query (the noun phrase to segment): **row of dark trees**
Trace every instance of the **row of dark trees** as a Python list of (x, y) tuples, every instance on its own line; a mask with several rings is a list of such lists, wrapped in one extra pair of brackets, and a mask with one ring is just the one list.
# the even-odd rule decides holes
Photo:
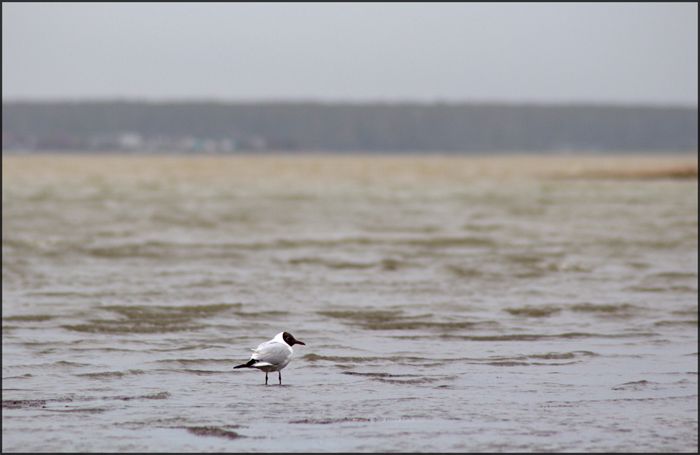
[(696, 150), (698, 145), (698, 108), (672, 107), (594, 105), (519, 105), (455, 103), (334, 104), (305, 102), (269, 103), (175, 102), (136, 102), (105, 101), (101, 102), (21, 102), (2, 103), (2, 136), (43, 138), (54, 136), (82, 137), (129, 132), (146, 137), (179, 137), (190, 136), (215, 140), (228, 139), (246, 145), (254, 137), (267, 149), (349, 151), (525, 151), (570, 150)]

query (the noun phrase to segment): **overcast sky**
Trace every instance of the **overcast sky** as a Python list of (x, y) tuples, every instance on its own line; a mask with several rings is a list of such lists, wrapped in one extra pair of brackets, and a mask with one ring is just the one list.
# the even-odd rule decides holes
[(366, 4), (232, 3), (2, 3), (2, 101), (117, 99), (135, 100), (310, 101), (530, 102), (545, 103), (583, 102), (695, 106), (698, 99), (698, 3), (469, 4), (399, 3)]

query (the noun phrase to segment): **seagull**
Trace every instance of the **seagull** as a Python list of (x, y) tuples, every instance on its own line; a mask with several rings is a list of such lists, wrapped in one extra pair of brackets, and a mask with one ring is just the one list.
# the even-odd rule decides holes
[(290, 361), (293, 353), (292, 346), (295, 344), (305, 345), (305, 343), (297, 340), (288, 332), (279, 332), (272, 340), (261, 343), (257, 348), (253, 349), (253, 353), (250, 360), (246, 363), (234, 367), (234, 369), (243, 368), (257, 368), (266, 372), (265, 382), (266, 386), (268, 382), (268, 372), (273, 371), (278, 371), (279, 375), (279, 383), (281, 386), (281, 371)]

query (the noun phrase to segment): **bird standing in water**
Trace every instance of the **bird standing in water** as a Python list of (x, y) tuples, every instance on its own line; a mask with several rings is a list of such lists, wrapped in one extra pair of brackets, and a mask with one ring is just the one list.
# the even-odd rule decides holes
[(279, 332), (272, 340), (261, 343), (254, 351), (250, 359), (247, 363), (236, 366), (233, 369), (244, 368), (256, 368), (266, 372), (265, 383), (267, 386), (268, 380), (268, 373), (271, 371), (278, 371), (279, 377), (279, 383), (281, 386), (281, 371), (290, 361), (293, 353), (292, 346), (295, 344), (305, 345), (305, 343), (297, 340), (288, 332)]

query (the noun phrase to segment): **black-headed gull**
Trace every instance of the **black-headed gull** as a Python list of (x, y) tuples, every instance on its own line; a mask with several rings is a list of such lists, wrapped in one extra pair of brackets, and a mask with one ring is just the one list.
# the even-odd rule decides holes
[(268, 382), (268, 372), (273, 371), (278, 371), (279, 375), (279, 383), (281, 386), (281, 371), (290, 361), (293, 353), (292, 346), (295, 344), (305, 345), (305, 343), (297, 340), (288, 332), (279, 332), (272, 340), (261, 343), (257, 348), (253, 349), (253, 353), (250, 360), (246, 363), (234, 367), (234, 369), (243, 368), (256, 368), (266, 372), (265, 382), (266, 386)]

